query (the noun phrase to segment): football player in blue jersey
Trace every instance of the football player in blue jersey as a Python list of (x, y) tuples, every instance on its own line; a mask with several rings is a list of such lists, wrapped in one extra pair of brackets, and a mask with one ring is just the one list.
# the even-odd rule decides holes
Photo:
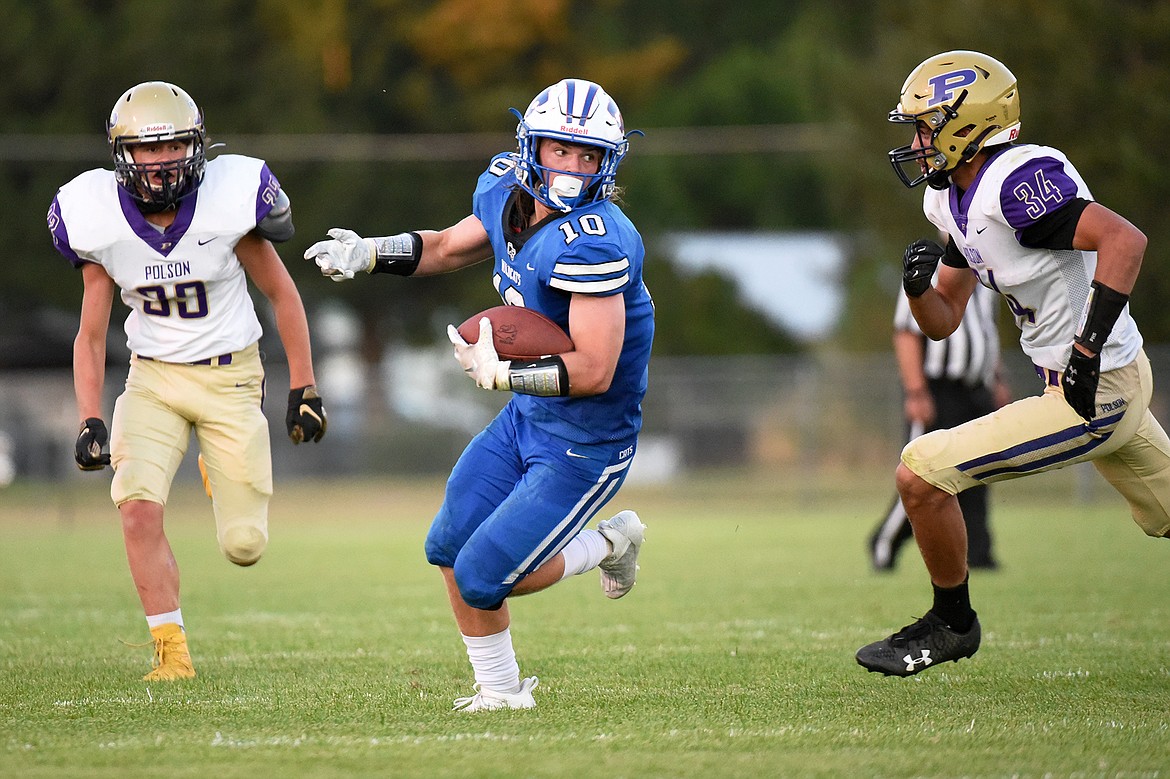
[(466, 448), (450, 475), (443, 503), (426, 539), (426, 558), (441, 570), (476, 679), (475, 693), (454, 703), (462, 711), (532, 708), (537, 677), (521, 678), (512, 643), (507, 596), (535, 593), (565, 578), (599, 568), (604, 595), (619, 599), (633, 587), (645, 528), (634, 511), (623, 511), (588, 530), (586, 525), (623, 484), (636, 451), (653, 334), (653, 303), (642, 278), (644, 247), (638, 232), (616, 203), (615, 173), (630, 143), (617, 104), (597, 83), (568, 78), (543, 90), (518, 117), (518, 151), (496, 155), (480, 177), (473, 196), (472, 214), (446, 229), (367, 239), (339, 227), (304, 253), (335, 281), (351, 278), (358, 272), (429, 276), (492, 260), (492, 284), (505, 303), (530, 308), (556, 321), (572, 338), (574, 350), (521, 363), (500, 360), (494, 349), (490, 323), (482, 319), (479, 341), (469, 346), (452, 326), (447, 330), (458, 362), (481, 388), (514, 393), (502, 412)]

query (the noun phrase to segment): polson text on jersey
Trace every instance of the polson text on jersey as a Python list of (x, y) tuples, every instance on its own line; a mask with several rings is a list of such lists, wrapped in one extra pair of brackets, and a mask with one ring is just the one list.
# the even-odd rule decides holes
[(171, 263), (150, 265), (145, 266), (144, 271), (146, 280), (159, 280), (177, 278), (191, 274), (190, 262), (176, 262)]

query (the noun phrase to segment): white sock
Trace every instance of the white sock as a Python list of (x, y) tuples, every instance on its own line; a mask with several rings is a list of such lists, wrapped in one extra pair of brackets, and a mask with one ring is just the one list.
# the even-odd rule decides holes
[(156, 615), (147, 615), (146, 618), (149, 628), (153, 629), (162, 625), (173, 623), (178, 625), (185, 630), (182, 616), (180, 608), (174, 611)]
[(564, 558), (565, 568), (562, 579), (581, 574), (596, 568), (604, 558), (610, 554), (610, 544), (596, 529), (586, 529), (573, 538), (564, 548), (561, 553)]
[(476, 680), (480, 687), (498, 692), (511, 693), (519, 691), (520, 687), (519, 669), (510, 635), (510, 628), (491, 636), (477, 637), (462, 635)]

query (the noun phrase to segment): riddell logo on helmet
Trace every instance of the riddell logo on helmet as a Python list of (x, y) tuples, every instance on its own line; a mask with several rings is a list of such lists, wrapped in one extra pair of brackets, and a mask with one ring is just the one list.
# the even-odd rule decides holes
[(559, 129), (563, 132), (579, 135), (588, 135), (590, 134), (588, 129), (583, 127), (575, 127), (562, 125)]
[(170, 123), (157, 123), (141, 127), (139, 131), (139, 135), (159, 135), (174, 132), (174, 125)]

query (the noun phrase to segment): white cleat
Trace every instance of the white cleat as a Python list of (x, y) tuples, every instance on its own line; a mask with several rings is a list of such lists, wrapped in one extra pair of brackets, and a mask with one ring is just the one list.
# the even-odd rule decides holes
[(534, 676), (523, 679), (520, 683), (520, 689), (514, 693), (505, 693), (481, 688), (477, 682), (475, 686), (476, 693), (472, 696), (459, 698), (454, 701), (452, 711), (474, 712), (504, 709), (529, 709), (534, 708), (536, 704), (532, 692), (539, 684), (538, 678)]
[(615, 599), (623, 597), (634, 586), (638, 569), (637, 558), (644, 539), (645, 526), (634, 511), (624, 510), (613, 517), (599, 523), (598, 530), (611, 544), (612, 552), (599, 563), (601, 583), (605, 594), (608, 598)]

